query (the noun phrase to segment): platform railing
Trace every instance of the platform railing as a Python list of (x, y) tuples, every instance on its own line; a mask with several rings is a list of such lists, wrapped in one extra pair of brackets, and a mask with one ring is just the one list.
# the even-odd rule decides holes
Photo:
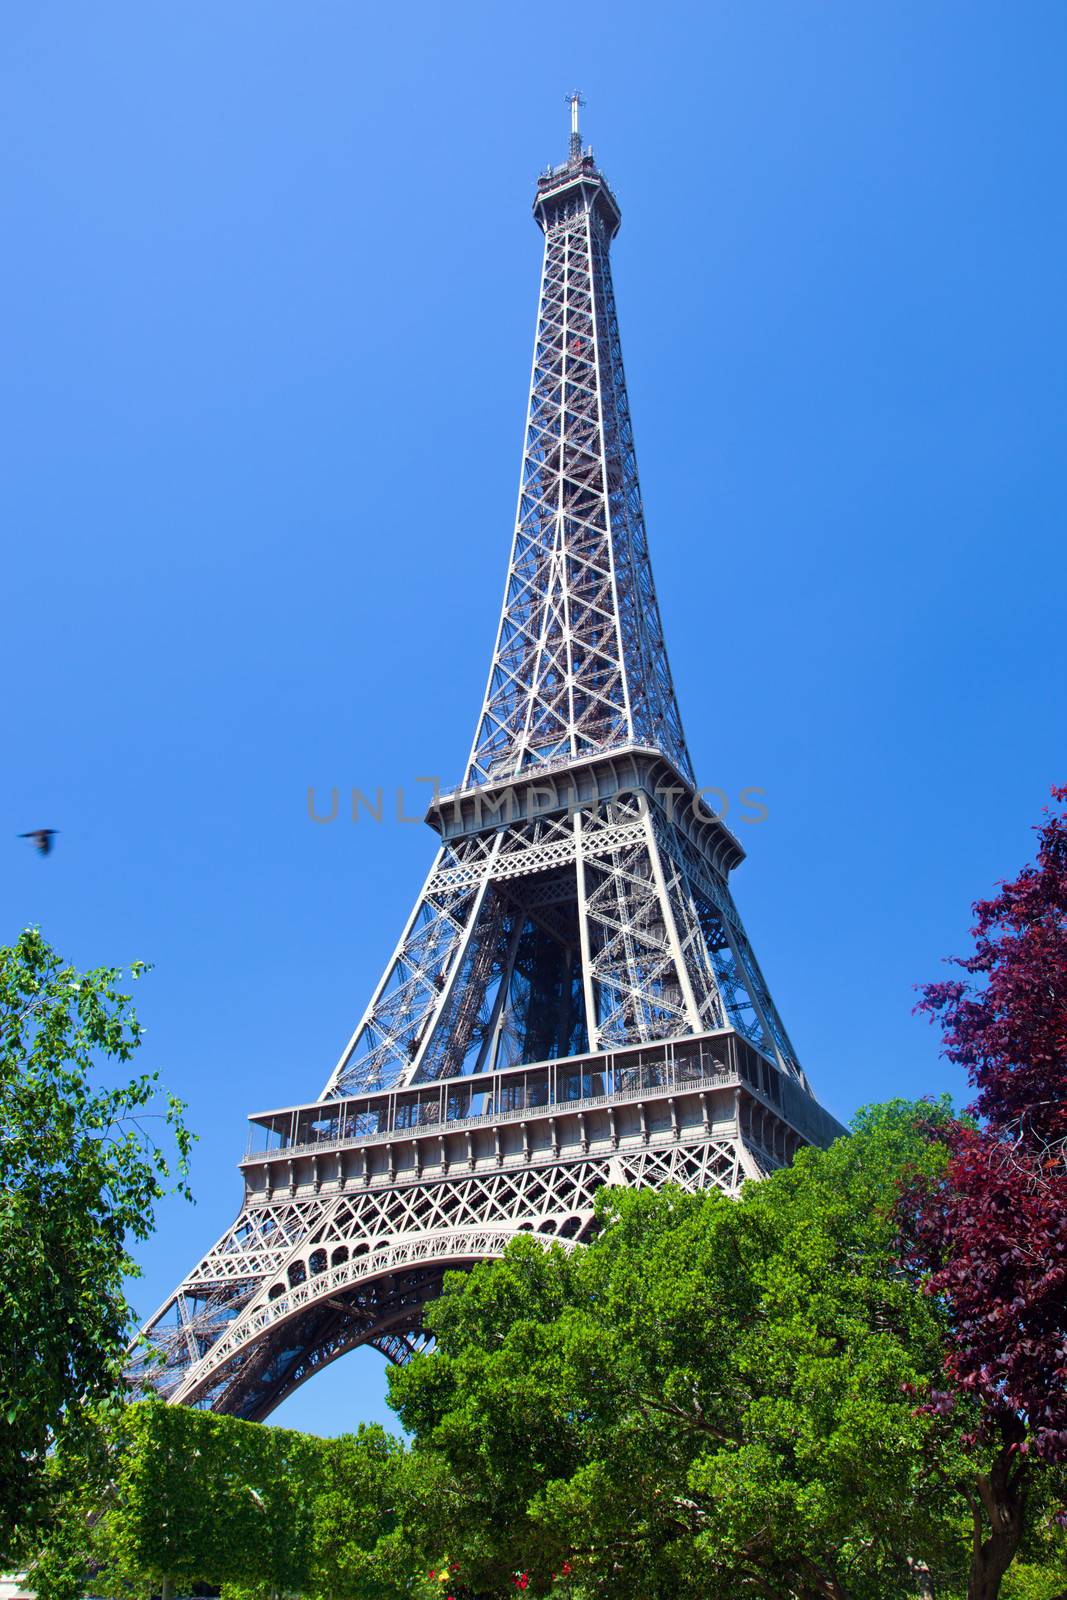
[(381, 1142), (386, 1139), (413, 1138), (602, 1107), (681, 1090), (719, 1089), (743, 1084), (812, 1142), (825, 1144), (843, 1130), (800, 1086), (788, 1080), (780, 1070), (731, 1029), (716, 1033), (575, 1058), (519, 1066), (484, 1075), (455, 1078), (405, 1089), (289, 1108), (253, 1117), (245, 1160), (255, 1162)]

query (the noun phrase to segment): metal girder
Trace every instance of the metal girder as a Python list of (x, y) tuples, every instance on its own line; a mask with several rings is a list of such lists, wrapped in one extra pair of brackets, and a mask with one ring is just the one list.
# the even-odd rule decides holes
[(728, 1194), (791, 1158), (800, 1142), (825, 1142), (839, 1130), (812, 1097), (734, 904), (727, 876), (744, 854), (726, 827), (702, 810), (673, 687), (649, 557), (609, 257), (621, 213), (574, 124), (570, 160), (539, 179), (534, 213), (544, 233), (544, 254), (516, 519), (496, 643), (464, 781), (452, 795), (436, 795), (427, 819), (442, 837), (438, 853), (383, 976), (317, 1103), (254, 1118), (276, 1145), (245, 1160), (246, 1198), (237, 1219), (148, 1323), (130, 1359), (133, 1381), (175, 1400), (259, 1418), (327, 1363), (365, 1342), (400, 1362), (425, 1345), (420, 1310), (448, 1271), (500, 1253), (521, 1230), (572, 1242), (586, 1235), (601, 1184), (716, 1186)]
[(259, 1417), (326, 1361), (363, 1342), (380, 1344), (398, 1321), (410, 1344), (422, 1334), (418, 1309), (440, 1287), (441, 1274), (502, 1253), (521, 1230), (573, 1243), (586, 1235), (597, 1189), (607, 1182), (654, 1186), (669, 1180), (692, 1190), (715, 1186), (732, 1195), (743, 1180), (787, 1159), (797, 1139), (771, 1111), (762, 1149), (751, 1128), (756, 1101), (741, 1114), (733, 1088), (710, 1077), (600, 1104), (579, 1101), (541, 1111), (544, 1136), (532, 1150), (528, 1123), (510, 1125), (510, 1146), (497, 1128), (481, 1129), (478, 1147), (441, 1167), (358, 1180), (331, 1180), (317, 1192), (306, 1163), (290, 1197), (250, 1188), (240, 1218), (149, 1324), (130, 1371), (138, 1386), (172, 1400)]
[(634, 744), (662, 749), (688, 780), (694, 781), (674, 692), (648, 553), (608, 251), (618, 216), (604, 205), (606, 186), (590, 161), (581, 161), (538, 189), (537, 213), (546, 237), (516, 523), (496, 644), (465, 782), (473, 785)]

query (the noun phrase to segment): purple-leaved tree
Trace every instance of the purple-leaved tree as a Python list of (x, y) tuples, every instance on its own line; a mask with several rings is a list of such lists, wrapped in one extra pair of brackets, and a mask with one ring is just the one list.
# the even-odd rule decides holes
[(953, 961), (966, 977), (924, 985), (918, 1008), (941, 1026), (945, 1056), (964, 1067), (977, 1094), (969, 1109), (975, 1122), (940, 1125), (949, 1156), (942, 1183), (908, 1193), (903, 1211), (906, 1261), (947, 1309), (951, 1329), (946, 1368), (951, 1387), (942, 1404), (951, 1409), (954, 1395), (976, 1404), (980, 1420), (977, 1437), (989, 1464), (976, 1480), (970, 1600), (993, 1600), (1024, 1535), (1038, 1472), (1067, 1464), (1067, 808), (1067, 786), (1051, 791), (1055, 806), (1038, 826), (1038, 858), (991, 898), (974, 905), (973, 954)]

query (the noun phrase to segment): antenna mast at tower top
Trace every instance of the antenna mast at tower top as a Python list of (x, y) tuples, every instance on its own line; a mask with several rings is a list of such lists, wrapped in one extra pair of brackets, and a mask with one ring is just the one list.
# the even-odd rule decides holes
[(571, 109), (571, 125), (570, 134), (569, 157), (571, 163), (579, 163), (581, 156), (581, 140), (579, 128), (579, 108), (586, 104), (579, 91), (575, 90), (565, 98)]

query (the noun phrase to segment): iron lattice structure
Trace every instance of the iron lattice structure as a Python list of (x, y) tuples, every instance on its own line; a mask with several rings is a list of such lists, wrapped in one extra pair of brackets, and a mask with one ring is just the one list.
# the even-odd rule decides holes
[(608, 252), (621, 218), (616, 200), (578, 135), (575, 97), (569, 161), (539, 178), (533, 211), (544, 236), (544, 256), (517, 516), (495, 649), (465, 777), (453, 793), (436, 795), (427, 819), (441, 838), (437, 856), (398, 945), (349, 1044), (317, 1100), (253, 1116), (239, 1218), (148, 1323), (133, 1375), (172, 1399), (259, 1419), (321, 1366), (361, 1343), (402, 1361), (423, 1342), (421, 1309), (448, 1271), (500, 1253), (519, 1230), (580, 1240), (590, 1227), (595, 1191), (602, 1183), (716, 1185), (726, 1192), (790, 1159), (801, 1142), (827, 1143), (840, 1129), (813, 1098), (733, 902), (727, 878), (744, 853), (721, 821), (701, 805), (671, 678), (648, 551)]

